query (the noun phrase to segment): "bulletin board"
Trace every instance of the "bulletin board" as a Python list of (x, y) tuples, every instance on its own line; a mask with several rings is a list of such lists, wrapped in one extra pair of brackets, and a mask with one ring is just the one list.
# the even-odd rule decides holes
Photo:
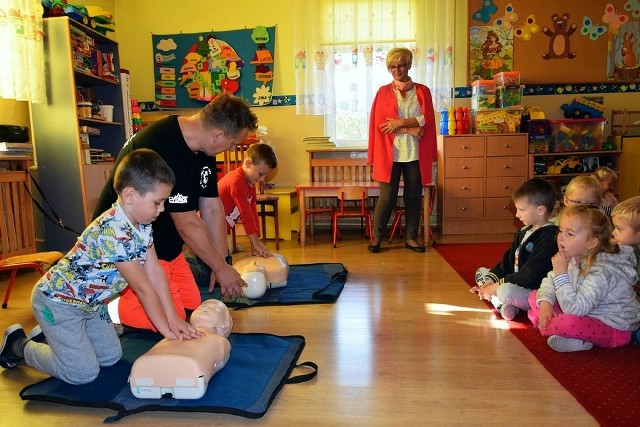
[(221, 93), (227, 93), (242, 97), (253, 106), (268, 106), (272, 100), (273, 71), (275, 38), (275, 27), (266, 27), (260, 26), (251, 29), (185, 34), (152, 35), (155, 89), (155, 104), (161, 108), (201, 108)]
[(640, 82), (640, 1), (636, 0), (469, 0), (468, 33), (469, 37), (468, 70), (469, 81), (486, 77), (493, 72), (519, 70), (522, 84), (541, 84), (607, 82)]

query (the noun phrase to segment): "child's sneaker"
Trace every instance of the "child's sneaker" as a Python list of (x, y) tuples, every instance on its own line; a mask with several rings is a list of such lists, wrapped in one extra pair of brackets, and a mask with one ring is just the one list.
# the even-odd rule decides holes
[(512, 320), (516, 317), (519, 311), (520, 310), (516, 307), (510, 304), (505, 303), (500, 306), (499, 311), (503, 319), (511, 321)]
[(13, 324), (5, 330), (2, 345), (0, 349), (0, 366), (6, 369), (8, 369), (16, 367), (24, 357), (24, 349), (27, 339), (23, 327), (19, 324)]
[(547, 340), (549, 346), (556, 351), (561, 352), (569, 352), (589, 350), (589, 349), (593, 348), (593, 343), (587, 341), (579, 340), (581, 339), (568, 338), (556, 335), (551, 335)]
[(32, 329), (27, 335), (27, 339), (38, 343), (46, 343), (46, 338), (40, 326), (38, 325)]
[(475, 281), (478, 286), (483, 286), (484, 284), (485, 279), (490, 270), (488, 268), (484, 267), (479, 267), (481, 268), (478, 268), (475, 274)]

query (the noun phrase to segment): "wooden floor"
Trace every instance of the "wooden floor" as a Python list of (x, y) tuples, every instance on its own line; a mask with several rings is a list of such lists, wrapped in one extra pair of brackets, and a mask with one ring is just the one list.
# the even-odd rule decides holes
[[(570, 425), (593, 426), (597, 423), (505, 327), (504, 321), (495, 318), (491, 311), (468, 291), (468, 287), (434, 250), (421, 254), (411, 252), (398, 240), (390, 247), (384, 245), (381, 254), (370, 254), (358, 232), (343, 232), (344, 240), (333, 249), (326, 231), (309, 237), (307, 246), (301, 248), (297, 242), (282, 242), (280, 252), (293, 264), (320, 262), (342, 262), (350, 272), (347, 283), (336, 304), (269, 307), (259, 307), (232, 313), (235, 332), (264, 332), (282, 335), (303, 334), (307, 343), (299, 361), (313, 361), (319, 365), (318, 377), (311, 382), (284, 386), (264, 418), (253, 420), (228, 415), (201, 413), (149, 412), (126, 417), (117, 423), (122, 426), (235, 425), (410, 426), (528, 425), (545, 426)], [(0, 425), (88, 426), (101, 424), (104, 418), (116, 414), (112, 410), (79, 408), (53, 404), (20, 401), (18, 393), (24, 386), (45, 376), (22, 364), (17, 368), (0, 372)], [(27, 328), (34, 326), (27, 296), (36, 275), (22, 276), (22, 285), (15, 290), (7, 309), (0, 312), (0, 328), (18, 322)], [(466, 241), (511, 240), (511, 235), (480, 238)], [(4, 295), (7, 277), (0, 278), (0, 296)], [(459, 242), (469, 238), (447, 238), (440, 242)], [(239, 239), (240, 244), (248, 248), (248, 240)]]

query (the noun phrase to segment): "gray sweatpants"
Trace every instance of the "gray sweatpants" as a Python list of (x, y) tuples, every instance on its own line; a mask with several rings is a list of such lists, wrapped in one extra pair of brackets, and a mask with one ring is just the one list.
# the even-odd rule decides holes
[(122, 350), (118, 336), (109, 316), (107, 308), (104, 304), (95, 312), (86, 312), (73, 305), (52, 301), (35, 287), (32, 293), (32, 307), (36, 319), (46, 337), (47, 345), (30, 341), (25, 347), (24, 356), (27, 364), (41, 371), (71, 384), (83, 384), (91, 382), (97, 377), (101, 367), (114, 365), (122, 357)]

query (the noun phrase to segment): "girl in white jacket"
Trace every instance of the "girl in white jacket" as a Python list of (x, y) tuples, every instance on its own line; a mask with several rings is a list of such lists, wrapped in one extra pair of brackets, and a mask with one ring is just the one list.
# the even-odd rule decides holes
[(632, 333), (640, 327), (640, 305), (636, 299), (632, 286), (638, 278), (635, 269), (636, 260), (631, 248), (613, 243), (611, 239), (612, 227), (611, 221), (601, 210), (586, 206), (567, 206), (561, 211), (559, 220), (558, 253), (552, 257), (553, 270), (544, 278), (538, 291), (531, 294), (529, 300), (532, 309), (528, 312), (529, 318), (543, 336), (548, 336), (547, 341), (550, 347), (559, 352), (568, 352), (592, 349), (593, 345), (610, 348), (624, 346), (630, 342)]

